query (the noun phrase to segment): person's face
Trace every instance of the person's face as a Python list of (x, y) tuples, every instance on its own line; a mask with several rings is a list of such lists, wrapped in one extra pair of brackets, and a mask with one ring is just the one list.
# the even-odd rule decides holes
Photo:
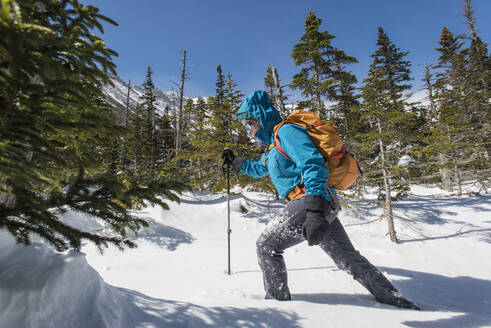
[(253, 119), (247, 119), (249, 120), (242, 119), (244, 120), (241, 120), (242, 125), (245, 127), (249, 136), (254, 136), (257, 131), (259, 130), (260, 126), (259, 122), (257, 120)]

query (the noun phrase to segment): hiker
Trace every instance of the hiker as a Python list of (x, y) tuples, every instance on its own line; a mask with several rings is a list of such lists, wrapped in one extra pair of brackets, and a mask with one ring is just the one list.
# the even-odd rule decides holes
[(264, 286), (266, 293), (266, 299), (274, 299), (282, 301), (291, 300), (291, 295), (287, 283), (287, 272), (282, 254), (288, 248), (307, 240), (310, 246), (319, 245), (334, 261), (338, 268), (349, 273), (369, 291), (380, 302), (404, 308), (419, 309), (416, 305), (401, 296), (398, 291), (384, 275), (354, 248), (337, 216), (339, 209), (336, 191), (332, 186), (326, 186), (329, 172), (323, 157), (316, 148), (306, 130), (296, 124), (284, 124), (278, 131), (278, 136), (281, 147), (291, 160), (282, 155), (274, 145), (274, 127), (282, 121), (278, 111), (271, 105), (268, 94), (260, 89), (250, 95), (242, 105), (236, 115), (251, 136), (255, 136), (256, 140), (269, 146), (258, 162), (236, 157), (231, 149), (225, 149), (222, 156), (226, 164), (230, 165), (236, 170), (255, 178), (263, 177), (269, 174), (280, 196), (286, 200), (287, 204), (284, 215), (273, 222), (259, 237), (256, 244), (259, 264), (263, 273)]

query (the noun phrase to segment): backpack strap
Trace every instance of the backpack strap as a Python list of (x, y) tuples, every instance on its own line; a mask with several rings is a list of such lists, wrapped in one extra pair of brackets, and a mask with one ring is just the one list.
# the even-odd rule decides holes
[(289, 123), (294, 124), (296, 123), (287, 122), (289, 121), (285, 120), (275, 126), (274, 129), (274, 135), (273, 133), (274, 141), (274, 145), (280, 154), (287, 159), (293, 162), (293, 161), (286, 153), (282, 148), (279, 142), (278, 133), (280, 128), (286, 123)]
[[(267, 154), (273, 147), (274, 149), (275, 144), (273, 143), (271, 144), (265, 149), (264, 154)], [(264, 166), (266, 166), (266, 156), (263, 161)]]

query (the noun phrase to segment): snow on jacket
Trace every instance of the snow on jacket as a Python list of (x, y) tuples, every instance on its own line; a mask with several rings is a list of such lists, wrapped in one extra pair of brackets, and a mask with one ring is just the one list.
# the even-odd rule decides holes
[[(252, 177), (257, 178), (269, 175), (280, 196), (284, 198), (298, 185), (303, 183), (306, 190), (306, 195), (321, 195), (328, 200), (333, 200), (327, 189), (328, 170), (323, 157), (316, 148), (306, 130), (302, 127), (291, 124), (285, 124), (279, 129), (278, 136), (281, 147), (292, 160), (292, 162), (279, 153), (275, 147), (263, 154), (259, 161), (244, 160), (240, 171)], [(276, 109), (271, 106), (268, 94), (261, 90), (257, 90), (248, 97), (237, 113), (239, 120), (246, 118), (256, 118), (259, 122), (261, 127), (254, 136), (266, 145), (274, 144), (273, 135), (274, 126), (282, 121), (281, 117)], [(334, 188), (329, 187), (333, 194), (337, 197)]]

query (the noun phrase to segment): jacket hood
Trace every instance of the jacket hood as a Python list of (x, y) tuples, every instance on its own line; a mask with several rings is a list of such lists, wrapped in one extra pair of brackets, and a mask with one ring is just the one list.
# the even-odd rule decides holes
[(239, 109), (236, 115), (239, 120), (254, 118), (260, 123), (261, 127), (254, 136), (267, 145), (273, 143), (273, 138), (274, 126), (280, 123), (283, 120), (278, 112), (271, 104), (269, 96), (264, 90), (257, 90), (250, 94)]

